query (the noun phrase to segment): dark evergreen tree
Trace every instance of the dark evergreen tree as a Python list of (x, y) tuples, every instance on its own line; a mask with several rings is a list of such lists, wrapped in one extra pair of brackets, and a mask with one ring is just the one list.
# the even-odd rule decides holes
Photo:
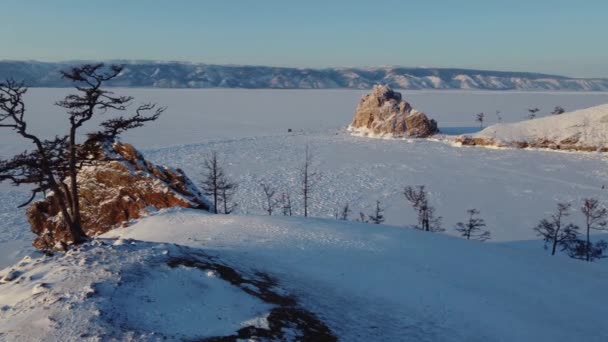
[(289, 192), (283, 192), (281, 196), (281, 201), (280, 199), (282, 212), (284, 216), (292, 216), (292, 207), (291, 196)]
[(224, 213), (227, 214), (231, 213), (235, 207), (235, 205), (229, 203), (232, 197), (233, 193), (237, 186), (236, 184), (230, 181), (223, 168), (220, 164), (217, 151), (212, 151), (204, 162), (203, 180), (201, 182), (201, 189), (204, 195), (211, 196), (213, 203), (212, 211), (217, 215), (220, 211), (220, 203), (222, 203), (224, 207)]
[(551, 248), (551, 255), (555, 255), (558, 247), (565, 251), (577, 238), (579, 227), (573, 224), (565, 224), (563, 220), (570, 215), (569, 211), (572, 206), (568, 203), (558, 203), (556, 212), (548, 218), (542, 219), (534, 229), (538, 236), (542, 237), (545, 242), (545, 248)]
[(596, 244), (592, 243), (590, 239), (590, 234), (591, 230), (606, 230), (607, 223), (608, 211), (596, 198), (585, 198), (581, 210), (585, 218), (586, 240), (575, 243), (574, 251), (578, 251), (576, 254), (580, 255), (580, 252), (584, 252), (585, 260), (589, 262), (602, 256), (603, 252), (605, 249), (605, 242), (601, 241)]
[(483, 123), (485, 118), (485, 114), (482, 112), (477, 114), (476, 115), (476, 121), (479, 122), (480, 126), (480, 128), (483, 128)]
[(462, 234), (460, 235), (464, 237), (468, 240), (472, 240), (485, 241), (491, 238), (491, 235), (489, 231), (483, 230), (484, 227), (486, 227), (485, 221), (481, 218), (477, 217), (480, 213), (478, 209), (470, 209), (466, 211), (469, 215), (468, 221), (464, 222), (458, 222), (457, 225), (456, 230)]
[(312, 164), (313, 156), (310, 151), (307, 144), (305, 151), (305, 159), (303, 164), (300, 170), (301, 180), (301, 188), (302, 192), (303, 204), (304, 217), (307, 217), (309, 213), (310, 200), (311, 194), (314, 190), (319, 174), (312, 170)]
[(415, 187), (407, 186), (404, 190), (404, 196), (411, 205), (413, 209), (417, 212), (418, 218), (418, 224), (416, 228), (426, 231), (435, 232), (441, 232), (445, 230), (441, 226), (441, 222), (442, 218), (435, 216), (435, 208), (430, 205), (428, 199), (428, 194), (424, 185)]
[(565, 113), (565, 112), (564, 108), (560, 107), (561, 106), (556, 106), (552, 112), (550, 113), (553, 115), (559, 115)]
[(264, 200), (262, 205), (263, 209), (267, 212), (270, 217), (279, 203), (275, 198), (276, 193), (276, 189), (267, 183), (262, 183), (259, 185), (261, 185), (264, 195)]
[(351, 212), (351, 210), (349, 206), (349, 203), (347, 202), (342, 209), (340, 216), (340, 220), (348, 220)]
[(529, 112), (528, 117), (530, 119), (535, 119), (537, 115), (536, 113), (540, 111), (540, 109), (538, 108), (529, 108), (528, 111)]
[(375, 224), (380, 224), (384, 222), (385, 220), (383, 213), (384, 213), (384, 207), (383, 209), (380, 205), (380, 201), (378, 199), (376, 202), (376, 206), (373, 214), (368, 216), (369, 217), (369, 221)]

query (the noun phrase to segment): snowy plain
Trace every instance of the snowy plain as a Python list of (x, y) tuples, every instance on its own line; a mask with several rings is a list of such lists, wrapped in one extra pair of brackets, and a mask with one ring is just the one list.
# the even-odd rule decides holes
[[(30, 248), (32, 237), (23, 213), (14, 207), (28, 196), (25, 190), (0, 184), (0, 269), (0, 278), (15, 278), (3, 284), (0, 302), (0, 339), (119, 340), (195, 339), (229, 334), (245, 326), (266, 326), (273, 306), (251, 294), (259, 289), (234, 286), (212, 271), (168, 266), (171, 257), (187, 253), (186, 247), (209, 253), (209, 259), (229, 265), (253, 280), (259, 270), (279, 280), (278, 292), (293, 295), (302, 307), (316, 315), (343, 341), (573, 341), (606, 341), (605, 303), (606, 263), (586, 264), (563, 256), (549, 257), (531, 228), (552, 211), (557, 201), (571, 201), (576, 208), (584, 197), (596, 197), (608, 204), (608, 156), (601, 154), (456, 147), (438, 140), (385, 140), (351, 136), (345, 130), (364, 91), (340, 90), (193, 90), (115, 89), (117, 93), (134, 95), (138, 101), (153, 101), (169, 107), (161, 119), (122, 138), (133, 144), (152, 162), (183, 168), (192, 179), (200, 179), (203, 159), (210, 151), (217, 151), (229, 174), (240, 184), (234, 199), (239, 203), (237, 216), (210, 215), (192, 210), (170, 209), (154, 214), (65, 255), (41, 257)], [(483, 110), (489, 124), (495, 122), (494, 112), (499, 109), (504, 123), (524, 119), (528, 107), (540, 107), (543, 116), (558, 104), (569, 111), (608, 103), (608, 93), (564, 93), (405, 91), (404, 98), (436, 120), (445, 134), (478, 132), (474, 117)], [(312, 219), (263, 215), (260, 182), (268, 182), (293, 195), (296, 216), (302, 211), (298, 194), (299, 170), (307, 144), (314, 155), (313, 168), (321, 173), (312, 199)], [(404, 185), (426, 185), (439, 215), (443, 216), (445, 234), (428, 234), (407, 228), (417, 222), (402, 194)], [(31, 89), (27, 99), (37, 132), (60, 133), (63, 115), (50, 105), (68, 91), (63, 89)], [(454, 236), (454, 223), (464, 220), (468, 208), (478, 208), (493, 236), (488, 243), (465, 241)], [(360, 211), (370, 214), (376, 199), (386, 208), (387, 227), (332, 220), (333, 212), (349, 202), (354, 220)], [(0, 155), (5, 156), (26, 148), (5, 132), (0, 136)], [(580, 224), (583, 218), (575, 212), (569, 219)]]
[[(290, 191), (295, 201), (295, 211), (299, 213), (298, 172), (307, 143), (313, 152), (315, 168), (321, 173), (314, 195), (312, 216), (332, 217), (335, 210), (348, 202), (353, 211), (352, 220), (361, 211), (369, 213), (377, 199), (386, 207), (387, 224), (405, 226), (415, 225), (415, 213), (407, 206), (401, 192), (405, 185), (426, 185), (450, 235), (455, 223), (464, 219), (468, 208), (479, 208), (493, 236), (492, 240), (505, 242), (536, 239), (530, 227), (554, 208), (556, 201), (572, 201), (576, 207), (581, 198), (593, 196), (608, 202), (608, 193), (601, 187), (608, 184), (607, 157), (600, 154), (583, 154), (537, 151), (498, 150), (454, 147), (437, 141), (381, 140), (350, 136), (344, 129), (350, 122), (359, 99), (367, 91), (347, 90), (254, 90), (220, 89), (200, 90), (118, 89), (115, 93), (133, 95), (137, 102), (156, 102), (169, 108), (159, 120), (124, 136), (123, 141), (132, 143), (154, 162), (184, 169), (192, 179), (200, 179), (203, 158), (211, 151), (218, 151), (229, 173), (240, 184), (236, 197), (241, 214), (262, 214), (260, 182), (272, 182), (282, 191)], [(608, 103), (608, 93), (550, 92), (421, 91), (403, 91), (404, 98), (416, 108), (436, 119), (444, 133), (453, 134), (478, 131), (475, 113), (485, 111), (487, 124), (496, 122), (495, 111), (500, 110), (503, 123), (523, 120), (529, 107), (541, 107), (540, 116), (545, 115), (558, 105), (569, 111)], [(25, 190), (0, 184), (0, 268), (9, 265), (32, 251), (29, 247), (32, 236), (22, 211), (14, 207), (28, 197)], [(64, 113), (52, 104), (70, 91), (68, 89), (29, 89), (26, 100), (33, 130), (43, 135), (62, 132)], [(4, 130), (0, 136), (0, 155), (5, 156), (28, 148), (10, 132)], [(572, 215), (573, 220), (580, 221), (579, 215)]]

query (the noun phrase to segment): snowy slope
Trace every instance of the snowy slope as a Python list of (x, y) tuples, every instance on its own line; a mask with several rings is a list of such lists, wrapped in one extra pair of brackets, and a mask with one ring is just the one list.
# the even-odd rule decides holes
[[(319, 319), (342, 341), (606, 341), (608, 337), (605, 283), (608, 277), (605, 265), (584, 263), (489, 243), (479, 243), (409, 229), (330, 220), (256, 216), (215, 216), (191, 210), (168, 210), (142, 220), (134, 226), (108, 233), (104, 238), (67, 255), (23, 261), (12, 269), (17, 279), (0, 285), (0, 336), (8, 340), (32, 340), (43, 336), (64, 341), (110, 339), (189, 339), (228, 335), (245, 326), (266, 327), (273, 306), (252, 295), (262, 288), (254, 279), (261, 272), (278, 281), (271, 288), (276, 294), (292, 296), (300, 307)], [(238, 286), (214, 277), (216, 273), (182, 266), (167, 267), (167, 259), (189, 253), (210, 262), (232, 266), (249, 280)]]
[(157, 340), (163, 336), (173, 339), (190, 339), (221, 335), (230, 335), (245, 325), (263, 325), (271, 306), (226, 281), (214, 269), (201, 270), (170, 264), (171, 260), (187, 255), (188, 250), (165, 244), (146, 244), (120, 240), (114, 241), (95, 240), (92, 244), (85, 245), (64, 255), (34, 259), (27, 257), (9, 270), (5, 270), (0, 285), (0, 339), (11, 341), (45, 340), (50, 341), (95, 341), (100, 339), (131, 340)]
[(603, 149), (608, 147), (608, 104), (597, 106), (567, 113), (514, 123), (502, 124), (495, 124), (473, 135), (473, 137), (493, 139), (500, 143), (510, 144), (516, 142), (525, 142), (532, 143), (543, 140), (547, 140), (557, 144), (569, 144), (584, 147), (594, 147), (597, 149)]

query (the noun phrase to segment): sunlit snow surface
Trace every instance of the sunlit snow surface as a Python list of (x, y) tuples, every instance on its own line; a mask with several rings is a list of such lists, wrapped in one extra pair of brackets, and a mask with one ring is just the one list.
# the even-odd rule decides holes
[[(194, 179), (200, 178), (202, 161), (208, 152), (216, 150), (239, 185), (236, 197), (240, 213), (262, 213), (260, 181), (270, 182), (293, 195), (296, 214), (301, 212), (298, 190), (298, 169), (303, 159), (304, 148), (308, 144), (313, 152), (315, 168), (321, 175), (313, 194), (312, 215), (331, 218), (334, 211), (348, 202), (353, 210), (353, 219), (362, 211), (368, 214), (377, 199), (386, 207), (387, 224), (406, 226), (416, 223), (414, 213), (406, 204), (401, 192), (405, 185), (425, 184), (448, 232), (455, 223), (465, 218), (467, 208), (478, 208), (486, 221), (495, 241), (516, 241), (536, 238), (530, 228), (560, 200), (579, 200), (593, 195), (607, 202), (608, 170), (604, 155), (551, 152), (460, 148), (433, 141), (380, 140), (349, 136), (344, 130), (350, 121), (358, 101), (365, 91), (341, 90), (193, 90), (115, 89), (116, 93), (133, 95), (140, 102), (153, 101), (169, 107), (160, 120), (125, 136), (123, 140), (135, 144), (151, 161), (182, 168)], [(524, 119), (528, 107), (539, 107), (544, 116), (558, 104), (568, 111), (608, 103), (608, 93), (531, 93), (515, 92), (405, 91), (403, 96), (416, 108), (438, 120), (441, 129), (448, 134), (476, 131), (475, 113), (485, 111), (488, 125), (497, 121), (495, 111), (499, 110), (504, 123)], [(0, 267), (11, 264), (30, 251), (29, 247), (32, 237), (22, 211), (14, 207), (27, 197), (26, 191), (0, 184)], [(66, 89), (31, 89), (26, 100), (34, 131), (55, 134), (60, 132), (66, 115), (51, 104), (67, 93)], [(0, 155), (4, 156), (29, 148), (5, 129), (0, 136)], [(571, 218), (580, 221), (579, 214)]]

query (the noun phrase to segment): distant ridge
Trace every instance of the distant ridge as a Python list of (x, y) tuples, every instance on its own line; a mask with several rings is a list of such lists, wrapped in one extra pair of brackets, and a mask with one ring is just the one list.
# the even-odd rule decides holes
[[(608, 79), (583, 79), (537, 73), (494, 71), (450, 68), (376, 67), (352, 68), (346, 67), (325, 68), (321, 69), (257, 66), (223, 65), (177, 62), (135, 61), (124, 61), (120, 60), (107, 62), (125, 64), (125, 71), (115, 80), (108, 85), (125, 87), (184, 88), (238, 88), (261, 89), (370, 89), (376, 84), (385, 84), (397, 89), (467, 89), (492, 90), (568, 91), (608, 91)], [(64, 87), (70, 85), (59, 77), (59, 70), (83, 61), (55, 62), (21, 61), (0, 61), (0, 79), (11, 78), (24, 81), (29, 87)]]

